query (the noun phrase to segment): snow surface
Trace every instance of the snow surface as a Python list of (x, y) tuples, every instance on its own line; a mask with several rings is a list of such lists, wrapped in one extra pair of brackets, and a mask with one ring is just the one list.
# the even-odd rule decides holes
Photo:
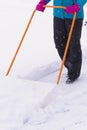
[(0, 64), (0, 130), (49, 130), (47, 129), (54, 130), (87, 130), (87, 83), (87, 42), (86, 44), (87, 38), (87, 25), (83, 26), (87, 20), (87, 5), (84, 7), (85, 11), (85, 16), (83, 24), (82, 35), (81, 40), (83, 55), (83, 61), (81, 75), (79, 79), (75, 83), (68, 85), (65, 84), (67, 71), (64, 67), (60, 82), (57, 86), (56, 82), (58, 75), (59, 70), (61, 63), (54, 45), (53, 36), (53, 31), (52, 24), (53, 26), (52, 15), (52, 9), (46, 9), (45, 13), (36, 12), (28, 31), (23, 42), (12, 68), (8, 77), (5, 76), (13, 56), (23, 34), (25, 28), (36, 5), (37, 1), (33, 0), (32, 3), (27, 0), (0, 0), (0, 42), (0, 57), (1, 61)]

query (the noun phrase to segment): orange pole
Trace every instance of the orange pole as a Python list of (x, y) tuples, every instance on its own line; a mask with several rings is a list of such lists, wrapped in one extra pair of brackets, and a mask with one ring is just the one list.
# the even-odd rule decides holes
[(76, 13), (74, 13), (73, 21), (72, 22), (69, 34), (67, 41), (65, 50), (63, 58), (60, 69), (57, 81), (57, 85), (59, 83), (61, 76), (63, 68), (65, 61), (68, 50), (71, 38), (74, 26), (76, 18)]
[(55, 6), (45, 5), (42, 7), (49, 8), (59, 8), (66, 9), (66, 7), (64, 6)]
[[(23, 41), (26, 34), (30, 25), (34, 15), (36, 11), (36, 9), (35, 9), (32, 14), (30, 19), (25, 30), (23, 35), (21, 39), (17, 49), (10, 64), (6, 74), (6, 77), (8, 75), (12, 67), (18, 53)], [(51, 8), (61, 8), (65, 9), (65, 7), (63, 6), (42, 6), (46, 8), (46, 7)]]
[(9, 67), (7, 71), (6, 76), (8, 75), (10, 71), (15, 60), (19, 50), (21, 46), (25, 36), (31, 23), (31, 22), (36, 11), (37, 10), (34, 10), (28, 23), (22, 37), (19, 44), (17, 49), (14, 55)]
[[(61, 76), (63, 68), (65, 61), (68, 50), (71, 38), (74, 26), (76, 18), (76, 13), (75, 11), (73, 19), (70, 30), (69, 35), (67, 40), (66, 47), (65, 49), (63, 58), (60, 69), (57, 81), (56, 83), (59, 84), (59, 83)], [(66, 7), (64, 6), (52, 6), (46, 5), (42, 7), (53, 8), (59, 8), (66, 9)]]

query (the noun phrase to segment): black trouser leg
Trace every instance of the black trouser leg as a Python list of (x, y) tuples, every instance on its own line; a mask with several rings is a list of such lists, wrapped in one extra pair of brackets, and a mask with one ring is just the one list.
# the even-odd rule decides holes
[(61, 59), (63, 58), (64, 52), (66, 46), (67, 36), (67, 31), (65, 25), (65, 21), (56, 17), (54, 17), (54, 36), (55, 46)]
[[(80, 42), (81, 35), (82, 23), (83, 19), (77, 19), (75, 23), (75, 24), (72, 35), (69, 48), (68, 51), (65, 63), (65, 65), (68, 69), (68, 74), (70, 78), (76, 78), (80, 75), (82, 60), (82, 54)], [(72, 19), (61, 19), (54, 17), (54, 37), (55, 45), (58, 51), (59, 55), (62, 60), (64, 53), (64, 52), (66, 45), (66, 43), (70, 29), (72, 21)]]
[[(66, 61), (69, 61), (72, 65), (72, 66), (68, 73), (69, 77), (72, 79), (79, 77), (81, 69), (82, 61), (82, 53), (80, 41), (81, 35), (82, 25), (83, 19), (77, 19), (75, 22), (75, 23), (71, 39), (69, 48), (67, 57)], [(67, 31), (68, 32), (69, 32), (71, 23), (72, 23), (72, 20), (66, 19), (65, 20)]]

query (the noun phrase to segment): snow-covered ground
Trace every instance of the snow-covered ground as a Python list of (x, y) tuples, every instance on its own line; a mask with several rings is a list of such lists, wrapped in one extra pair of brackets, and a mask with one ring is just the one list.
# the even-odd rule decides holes
[(84, 25), (87, 18), (87, 9), (85, 5), (85, 18), (83, 24), (82, 35), (81, 39), (83, 54), (83, 60), (81, 76), (75, 83), (68, 85), (65, 84), (66, 78), (66, 70), (64, 67), (60, 82), (57, 86), (56, 81), (58, 76), (59, 70), (61, 63), (54, 45), (53, 36), (53, 31), (52, 24), (53, 26), (52, 17), (52, 9), (46, 9), (45, 13), (36, 12), (28, 31), (23, 42), (15, 61), (9, 74), (7, 77), (5, 76), (13, 56), (23, 34), (25, 28), (36, 5), (37, 1), (33, 0), (32, 4), (29, 0), (0, 0), (0, 58), (1, 62), (0, 63), (0, 130), (49, 130), (47, 129), (54, 130), (87, 130), (87, 100), (86, 102), (87, 96), (87, 55), (87, 24), (85, 27)]

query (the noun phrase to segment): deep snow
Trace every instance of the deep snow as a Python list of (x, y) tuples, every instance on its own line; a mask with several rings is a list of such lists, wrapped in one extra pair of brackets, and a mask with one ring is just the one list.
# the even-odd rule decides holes
[(10, 73), (8, 77), (5, 76), (6, 72), (21, 38), (22, 35), (30, 17), (34, 9), (36, 4), (38, 1), (33, 0), (32, 4), (29, 0), (14, 0), (16, 1), (8, 0), (0, 0), (0, 37), (0, 47), (1, 45), (0, 54), (0, 60), (1, 58), (0, 67), (0, 130), (49, 130), (47, 129), (54, 130), (52, 129), (59, 130), (87, 130), (87, 100), (86, 102), (87, 96), (87, 55), (87, 42), (86, 44), (87, 38), (87, 24), (85, 27), (84, 25), (87, 18), (86, 14), (87, 10), (85, 5), (85, 18), (83, 24), (82, 36), (81, 38), (83, 54), (83, 62), (81, 75), (79, 79), (75, 83), (68, 85), (65, 84), (66, 78), (66, 69), (64, 68), (59, 85), (56, 85), (56, 82), (61, 62), (58, 56), (57, 52), (55, 48), (53, 39), (52, 20), (52, 10), (47, 8), (44, 14), (37, 12), (34, 17), (18, 54)]

